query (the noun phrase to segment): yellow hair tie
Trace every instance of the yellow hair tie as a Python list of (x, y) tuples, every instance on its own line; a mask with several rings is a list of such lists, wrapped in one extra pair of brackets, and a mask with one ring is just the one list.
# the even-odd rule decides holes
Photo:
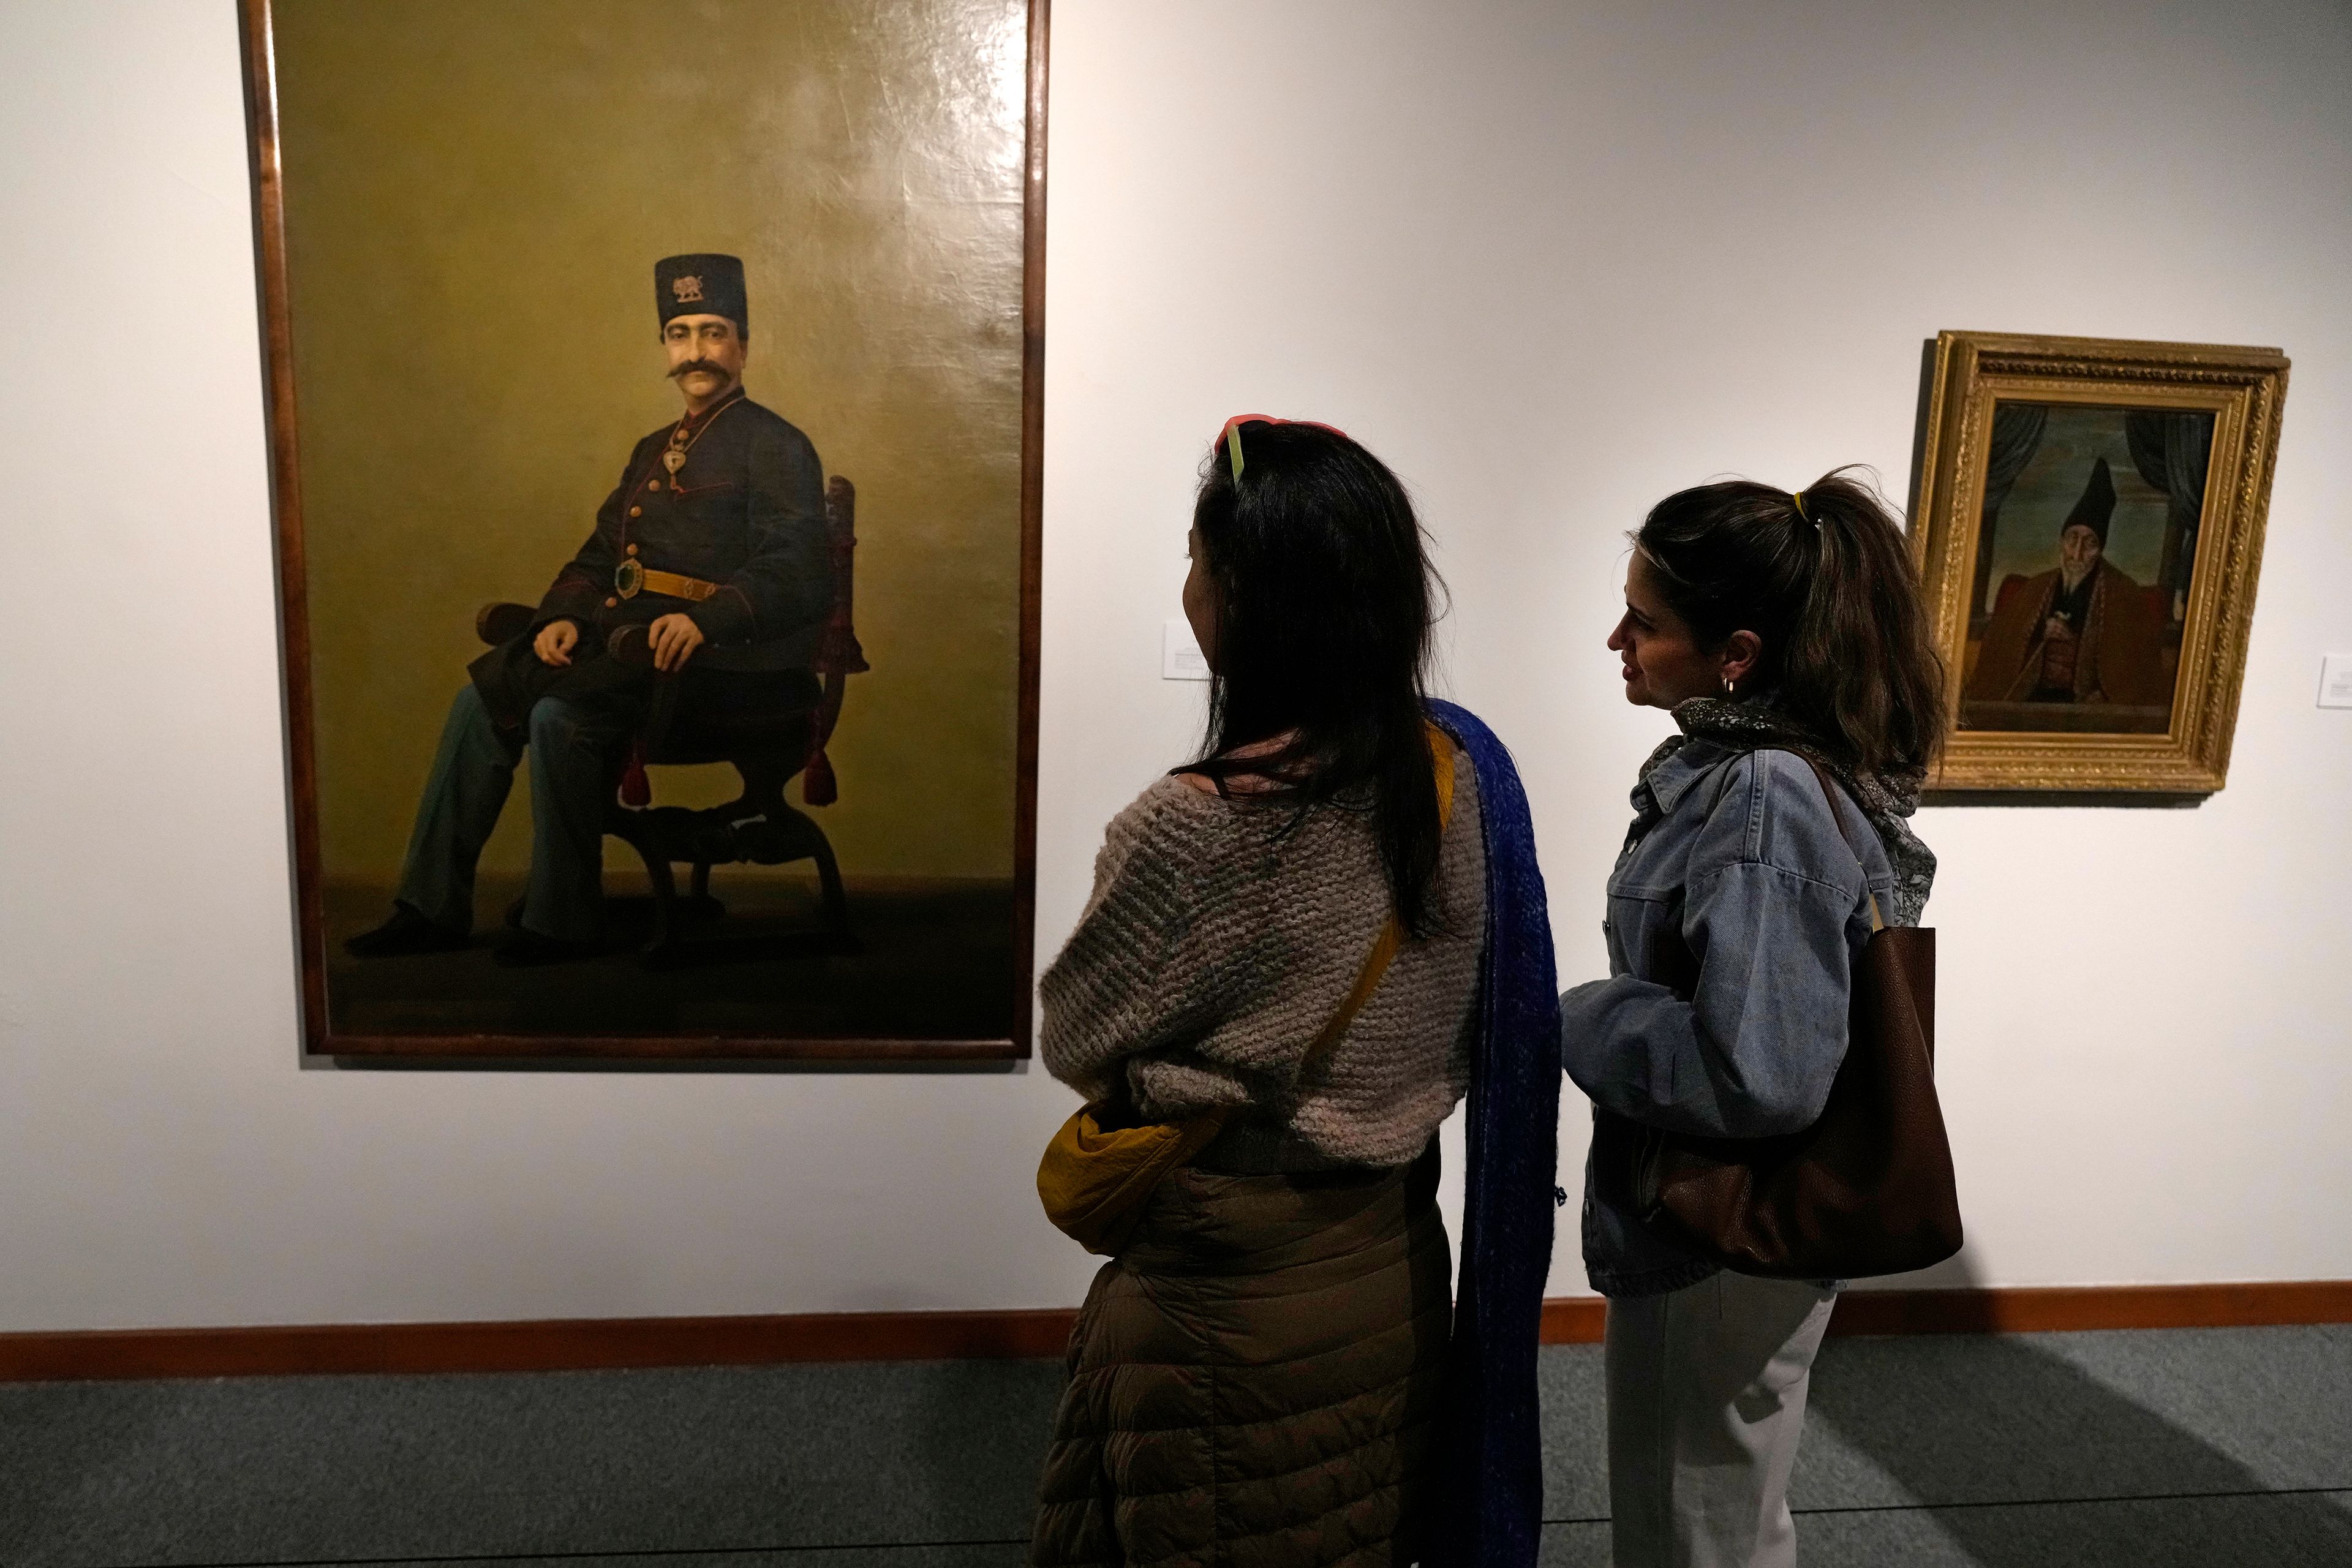
[(1240, 480), (1244, 467), (1239, 431), (1241, 422), (1237, 419), (1228, 423), (1225, 433), (1233, 479), (1236, 484)]
[(1805, 511), (1803, 502), (1803, 496), (1801, 491), (1792, 491), (1790, 495), (1801, 518), (1810, 523), (1813, 521)]

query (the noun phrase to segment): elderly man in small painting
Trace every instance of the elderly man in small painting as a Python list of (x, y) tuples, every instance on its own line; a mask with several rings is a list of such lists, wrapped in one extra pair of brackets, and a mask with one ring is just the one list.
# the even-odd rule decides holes
[[(671, 256), (655, 267), (661, 340), (685, 405), (681, 417), (637, 442), (588, 540), (547, 591), (526, 631), (478, 659), (452, 705), (418, 811), (391, 919), (345, 944), (356, 957), (378, 957), (464, 947), (470, 941), (476, 863), (506, 800), (515, 769), (529, 753), (533, 821), (532, 861), (519, 927), (498, 952), (501, 963), (537, 964), (595, 952), (601, 919), (602, 816), (629, 739), (643, 722), (656, 672), (682, 672), (681, 706), (728, 700), (727, 678), (690, 668), (701, 646), (806, 637), (812, 647), (831, 598), (821, 462), (802, 431), (745, 396), (740, 376), (750, 350), (743, 266), (730, 255)], [(639, 624), (646, 628), (652, 665), (625, 662), (605, 652), (614, 631)]]
[(1969, 700), (2161, 705), (2169, 695), (2160, 654), (2159, 627), (2147, 591), (2103, 558), (2116, 497), (2108, 463), (2096, 458), (2084, 490), (2061, 527), (2058, 568), (2023, 580), (2012, 576), (2002, 584), (1966, 695)]

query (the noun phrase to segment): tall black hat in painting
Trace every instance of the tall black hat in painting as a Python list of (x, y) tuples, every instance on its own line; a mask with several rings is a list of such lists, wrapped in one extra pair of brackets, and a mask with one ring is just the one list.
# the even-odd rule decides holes
[(664, 327), (676, 316), (710, 314), (731, 318), (743, 336), (748, 337), (748, 302), (742, 262), (734, 256), (713, 253), (693, 253), (665, 258), (656, 263), (655, 276), (659, 318)]
[(2103, 551), (2107, 541), (2111, 517), (2117, 500), (2107, 460), (2103, 457), (2095, 459), (2084, 492), (2062, 524), (2061, 532), (2077, 524), (2089, 528), (2097, 536)]

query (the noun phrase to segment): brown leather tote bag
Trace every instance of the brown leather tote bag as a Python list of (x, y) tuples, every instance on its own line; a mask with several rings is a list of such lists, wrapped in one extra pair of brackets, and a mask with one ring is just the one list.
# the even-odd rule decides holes
[[(1873, 932), (1852, 973), (1847, 1049), (1821, 1116), (1801, 1132), (1767, 1139), (1706, 1139), (1623, 1122), (1602, 1132), (1630, 1163), (1631, 1206), (1641, 1220), (1736, 1272), (1771, 1278), (1814, 1279), (1849, 1279), (1919, 1269), (1951, 1257), (1963, 1244), (1954, 1169), (1933, 1079), (1935, 942), (1932, 929), (1886, 927), (1872, 897)], [(1673, 928), (1679, 962), (1669, 952), (1657, 978), (1687, 998), (1696, 984), (1697, 964)], [(1851, 849), (1853, 842), (1836, 809), (1836, 787), (1818, 763), (1811, 764)]]

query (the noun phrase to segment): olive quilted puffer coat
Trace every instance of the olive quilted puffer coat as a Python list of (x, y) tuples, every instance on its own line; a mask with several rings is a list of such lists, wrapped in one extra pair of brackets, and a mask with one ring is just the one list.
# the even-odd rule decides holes
[(1408, 1167), (1326, 1174), (1231, 1175), (1181, 1169), (1155, 1193), (1136, 1240), (1098, 1273), (1071, 1338), (1070, 1374), (1045, 1466), (1031, 1562), (1040, 1568), (1402, 1568), (1418, 1558), (1416, 1529), (1425, 1510), (1451, 1310), (1451, 1251), (1434, 1201), (1437, 1163), (1433, 1150)]

